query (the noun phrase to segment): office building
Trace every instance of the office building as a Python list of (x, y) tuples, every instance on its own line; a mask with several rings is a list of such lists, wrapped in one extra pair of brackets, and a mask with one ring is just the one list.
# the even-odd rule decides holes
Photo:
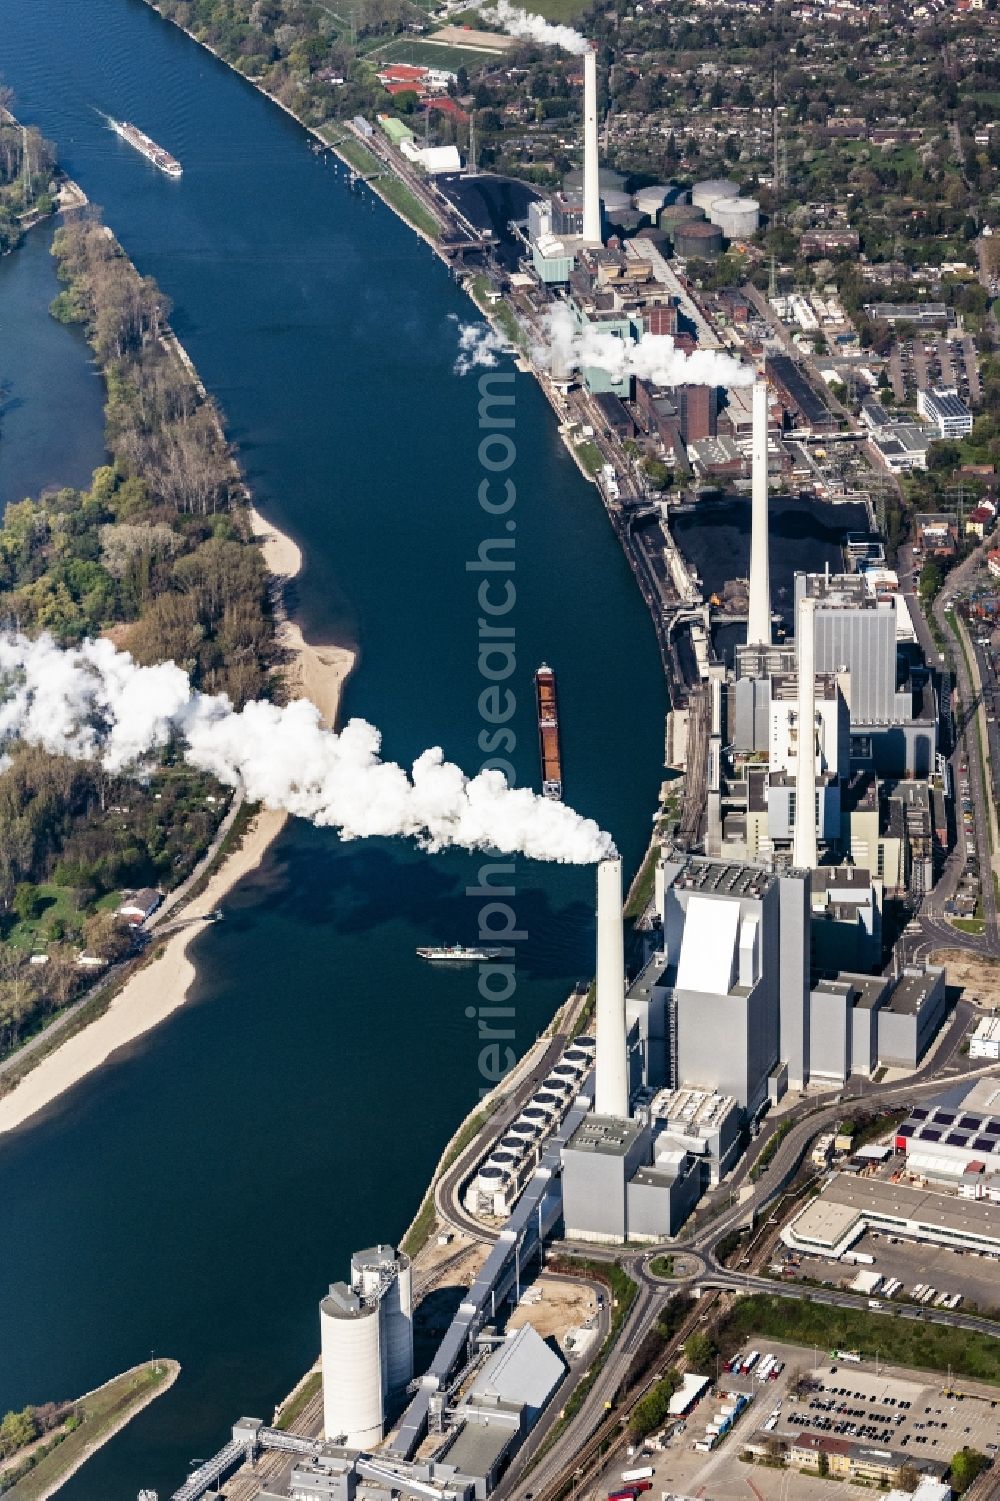
[(972, 414), (953, 386), (917, 390), (917, 411), (936, 428), (938, 436), (942, 439), (959, 439), (971, 433), (973, 425)]

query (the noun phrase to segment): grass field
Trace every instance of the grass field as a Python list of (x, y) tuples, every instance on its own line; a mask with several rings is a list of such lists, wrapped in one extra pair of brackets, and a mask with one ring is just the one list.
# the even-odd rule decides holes
[(874, 1314), (867, 1310), (834, 1308), (804, 1300), (763, 1295), (739, 1299), (720, 1326), (724, 1355), (739, 1348), (747, 1336), (759, 1334), (805, 1346), (817, 1345), (825, 1350), (842, 1349), (871, 1354), (877, 1349), (897, 1365), (961, 1375), (1000, 1384), (1000, 1340), (963, 1329), (902, 1319), (892, 1314)]
[(454, 72), (463, 65), (470, 73), (501, 55), (499, 50), (495, 53), (431, 42), (424, 39), (396, 38), (383, 46), (372, 49), (367, 55), (369, 60), (379, 65), (387, 63), (400, 63), (445, 69)]
[(290, 1429), (297, 1418), (319, 1391), (322, 1383), (322, 1374), (319, 1370), (310, 1373), (293, 1397), (282, 1409), (276, 1427), (282, 1431)]
[(323, 135), (335, 144), (338, 151), (358, 173), (366, 177), (378, 176), (378, 189), (403, 218), (433, 239), (437, 239), (440, 231), (437, 221), (405, 184), (385, 169), (379, 160), (358, 141), (344, 132), (343, 127), (332, 126), (324, 128)]
[(57, 1442), (5, 1495), (8, 1501), (36, 1501), (44, 1494), (57, 1486), (150, 1400), (168, 1389), (180, 1370), (176, 1361), (160, 1360), (153, 1364), (145, 1364), (121, 1375), (74, 1404), (78, 1425)]
[[(41, 908), (38, 917), (25, 921), (19, 921), (11, 930), (6, 941), (16, 948), (27, 951), (46, 948), (46, 931), (50, 923), (57, 920), (69, 926), (79, 923), (81, 914), (76, 890), (70, 887), (42, 883), (37, 889)], [(117, 892), (114, 897), (115, 906), (119, 899)]]

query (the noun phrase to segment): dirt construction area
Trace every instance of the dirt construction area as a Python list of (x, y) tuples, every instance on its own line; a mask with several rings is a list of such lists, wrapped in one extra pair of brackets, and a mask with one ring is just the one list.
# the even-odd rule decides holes
[[(994, 1446), (1000, 1443), (1000, 1389), (963, 1379), (950, 1388), (944, 1376), (893, 1367), (872, 1359), (857, 1363), (831, 1359), (828, 1352), (759, 1339), (753, 1347), (786, 1363), (779, 1380), (760, 1383), (751, 1376), (721, 1376), (719, 1389), (712, 1388), (685, 1417), (682, 1429), (662, 1442), (654, 1434), (641, 1449), (619, 1458), (582, 1501), (600, 1501), (622, 1485), (622, 1471), (652, 1466), (652, 1497), (681, 1496), (710, 1501), (788, 1501), (801, 1496), (816, 1501), (872, 1496), (872, 1485), (806, 1474), (741, 1459), (747, 1444), (767, 1426), (766, 1439), (793, 1441), (805, 1434), (823, 1435), (900, 1456), (900, 1462), (940, 1470), (965, 1445), (997, 1457)], [(694, 1447), (717, 1416), (729, 1390), (754, 1391), (749, 1408), (712, 1452), (700, 1452)], [(806, 1377), (811, 1388), (796, 1396), (792, 1389)]]
[(1000, 961), (983, 958), (962, 949), (939, 950), (930, 956), (930, 962), (946, 965), (948, 986), (962, 989), (964, 999), (989, 1011), (1000, 1003)]
[(592, 1288), (543, 1272), (526, 1290), (507, 1323), (507, 1332), (514, 1331), (529, 1323), (544, 1339), (554, 1338), (564, 1353), (577, 1356), (590, 1341), (590, 1335), (596, 1335), (599, 1309), (596, 1296)]

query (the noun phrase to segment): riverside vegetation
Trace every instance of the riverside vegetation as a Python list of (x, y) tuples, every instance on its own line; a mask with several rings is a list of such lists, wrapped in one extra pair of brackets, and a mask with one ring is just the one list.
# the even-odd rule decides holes
[(54, 149), (33, 126), (25, 129), (5, 116), (8, 99), (7, 92), (0, 87), (0, 256), (18, 245), (26, 227), (54, 212), (54, 201), (51, 190), (55, 161)]
[[(270, 692), (275, 649), (264, 561), (251, 535), (239, 479), (216, 412), (165, 337), (168, 301), (153, 281), (140, 276), (95, 212), (87, 209), (59, 228), (52, 247), (64, 287), (50, 309), (58, 320), (83, 324), (106, 382), (108, 464), (95, 471), (89, 490), (61, 489), (8, 505), (0, 532), (0, 622), (32, 634), (48, 630), (64, 646), (103, 633), (144, 664), (173, 658), (205, 692), (226, 692), (237, 706)], [(210, 778), (187, 767), (169, 750), (143, 780), (111, 775), (97, 762), (76, 762), (35, 747), (16, 746), (0, 779), (0, 1052), (10, 1051), (73, 998), (87, 980), (79, 952), (113, 963), (130, 951), (132, 935), (114, 916), (121, 887), (174, 885), (187, 875), (210, 843), (227, 801)]]

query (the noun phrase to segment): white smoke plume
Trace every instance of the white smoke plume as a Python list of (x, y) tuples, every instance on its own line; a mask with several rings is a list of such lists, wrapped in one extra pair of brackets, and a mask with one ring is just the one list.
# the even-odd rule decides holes
[(451, 314), (458, 327), (458, 337), (459, 351), (454, 364), (455, 373), (462, 376), (466, 375), (476, 368), (495, 368), (498, 364), (500, 355), (508, 351), (508, 342), (488, 324), (476, 323), (462, 324)]
[(567, 25), (552, 24), (539, 15), (531, 13), (504, 0), (499, 0), (496, 6), (483, 12), (484, 16), (500, 25), (508, 34), (544, 47), (557, 47), (573, 55), (583, 56), (590, 47), (587, 39)]
[(188, 763), (232, 787), (242, 783), (248, 798), (337, 830), (343, 840), (375, 836), (410, 836), (431, 852), (454, 846), (573, 864), (592, 864), (614, 850), (611, 839), (595, 822), (526, 788), (510, 789), (500, 771), (486, 770), (469, 779), (435, 747), (420, 754), (410, 772), (380, 758), (381, 732), (364, 720), (351, 720), (339, 734), (322, 728), (318, 709), (303, 699), (282, 707), (254, 701), (237, 713), (226, 696), (194, 692), (186, 674), (172, 662), (144, 668), (103, 638), (64, 651), (46, 634), (33, 641), (21, 634), (0, 635), (0, 752), (16, 739), (79, 759), (97, 759), (116, 773), (141, 764), (150, 754), (176, 738)]
[(600, 368), (618, 380), (634, 375), (659, 386), (702, 385), (732, 387), (753, 385), (754, 368), (720, 351), (698, 350), (689, 355), (677, 348), (673, 336), (645, 333), (638, 342), (627, 342), (598, 324), (585, 323), (581, 328), (567, 304), (559, 303), (548, 311), (545, 318), (547, 339), (532, 350), (536, 363), (558, 377), (566, 377), (583, 368)]

